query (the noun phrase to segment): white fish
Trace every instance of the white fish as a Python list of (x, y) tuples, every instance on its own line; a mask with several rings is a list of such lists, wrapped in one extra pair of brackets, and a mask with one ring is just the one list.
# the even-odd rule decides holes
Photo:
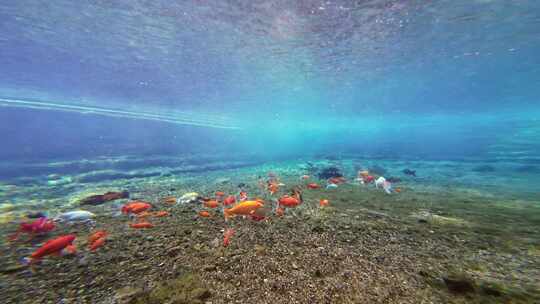
[(392, 186), (390, 182), (386, 181), (385, 181), (382, 186), (385, 191), (387, 194), (391, 194), (392, 190)]
[(383, 186), (386, 181), (386, 179), (385, 178), (381, 176), (381, 177), (378, 178), (375, 182), (375, 184), (376, 188), (383, 187)]
[(73, 211), (65, 212), (59, 215), (56, 219), (62, 221), (85, 221), (90, 220), (97, 216), (93, 213), (88, 211), (82, 210), (77, 210)]
[(329, 183), (326, 187), (327, 189), (338, 188), (338, 185), (333, 183)]

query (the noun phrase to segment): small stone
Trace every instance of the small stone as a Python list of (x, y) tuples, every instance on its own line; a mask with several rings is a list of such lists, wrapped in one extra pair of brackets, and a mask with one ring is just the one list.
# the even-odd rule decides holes
[(296, 270), (299, 269), (298, 265), (294, 263), (292, 263), (292, 268)]
[(153, 241), (154, 239), (154, 237), (152, 236), (147, 236), (146, 239), (148, 241)]
[(444, 282), (450, 291), (454, 293), (459, 294), (473, 293), (475, 290), (474, 284), (470, 279), (463, 277), (445, 277), (444, 279), (443, 277)]

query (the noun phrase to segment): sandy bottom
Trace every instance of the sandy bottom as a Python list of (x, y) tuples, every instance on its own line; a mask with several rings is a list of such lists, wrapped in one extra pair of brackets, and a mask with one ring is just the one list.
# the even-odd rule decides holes
[[(403, 191), (389, 195), (371, 186), (363, 186), (352, 182), (352, 173), (357, 169), (352, 163), (320, 161), (306, 165), (304, 161), (270, 164), (189, 174), (172, 174), (80, 182), (76, 176), (63, 182), (43, 184), (28, 182), (24, 185), (2, 185), (2, 198), (6, 203), (0, 205), (0, 232), (3, 236), (0, 246), (0, 288), (3, 303), (538, 303), (540, 296), (540, 206), (535, 192), (524, 197), (496, 194), (488, 188), (502, 189), (489, 183), (475, 187), (477, 172), (460, 175), (460, 183), (444, 177), (450, 173), (417, 164), (382, 164), (394, 170), (384, 175), (398, 176), (403, 180), (395, 185)], [(226, 222), (219, 209), (209, 210), (213, 217), (203, 218), (197, 215), (203, 209), (200, 203), (172, 204), (163, 201), (167, 197), (179, 197), (193, 190), (203, 196), (212, 196), (217, 190), (232, 194), (239, 193), (239, 185), (253, 197), (262, 197), (266, 202), (266, 218), (260, 222), (239, 216)], [(15, 231), (22, 215), (30, 211), (45, 211), (52, 217), (59, 212), (78, 209), (88, 210), (96, 214), (95, 224), (61, 224), (51, 233), (28, 242), (26, 234), (15, 242), (7, 242), (5, 236)], [(119, 213), (119, 207), (129, 200), (107, 202), (97, 206), (79, 206), (79, 200), (89, 195), (120, 190), (129, 190), (131, 198), (151, 202), (154, 210), (168, 211), (171, 216), (147, 219), (155, 225), (149, 229), (129, 228), (132, 219)], [(58, 257), (47, 257), (40, 263), (28, 268), (19, 262), (47, 239), (67, 233), (76, 233), (77, 254)], [(351, 182), (334, 189), (307, 189), (300, 176), (310, 174), (313, 181), (324, 185), (325, 181), (316, 179), (316, 173), (331, 165), (339, 166)], [(302, 187), (303, 204), (287, 211), (280, 217), (272, 213), (271, 201), (298, 185)], [(271, 170), (285, 184), (274, 197), (258, 188), (259, 177), (265, 179)], [(87, 238), (95, 229), (105, 229), (109, 234), (106, 244), (94, 252), (87, 250)], [(423, 177), (414, 178), (398, 174), (405, 165), (423, 169)], [(223, 246), (224, 229), (235, 229), (229, 245)], [(319, 207), (319, 199), (329, 199), (329, 207)], [(460, 168), (451, 172), (471, 172), (459, 164), (451, 164)], [(479, 176), (480, 181), (496, 179)]]

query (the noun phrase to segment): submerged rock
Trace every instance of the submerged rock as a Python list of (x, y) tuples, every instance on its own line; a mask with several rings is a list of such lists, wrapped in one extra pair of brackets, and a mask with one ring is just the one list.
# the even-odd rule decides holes
[(443, 279), (450, 292), (458, 294), (462, 294), (473, 293), (475, 292), (475, 286), (474, 282), (470, 279), (464, 276), (457, 276), (453, 275), (453, 276), (444, 277)]
[(183, 304), (181, 303), (190, 304), (205, 303), (205, 300), (211, 296), (211, 292), (203, 284), (199, 277), (191, 274), (187, 274), (176, 279), (175, 280), (163, 281), (157, 284), (157, 286), (148, 292), (140, 293), (131, 298), (131, 301), (126, 303), (141, 304), (155, 304), (168, 303)]
[(318, 174), (318, 178), (321, 179), (326, 179), (338, 177), (343, 177), (343, 174), (341, 173), (339, 168), (335, 167), (328, 167), (324, 169), (319, 173)]
[(93, 195), (85, 198), (80, 201), (81, 206), (82, 205), (98, 205), (106, 202), (109, 201), (120, 199), (129, 198), (129, 192), (125, 191), (121, 192), (108, 192), (102, 195)]

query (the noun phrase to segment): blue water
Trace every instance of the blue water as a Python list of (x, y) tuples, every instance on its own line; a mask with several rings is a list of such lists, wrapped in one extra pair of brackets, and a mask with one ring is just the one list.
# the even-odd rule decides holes
[[(212, 301), (253, 302), (251, 296), (276, 303), (307, 302), (302, 292), (311, 291), (314, 299), (329, 302), (328, 294), (358, 302), (368, 296), (390, 303), (437, 302), (476, 300), (483, 303), (533, 303), (538, 297), (540, 169), (540, 0), (331, 0), (199, 0), (195, 1), (143, 0), (3, 0), (0, 5), (0, 291), (9, 302), (103, 303), (109, 303), (126, 283), (178, 276), (176, 265), (193, 263), (212, 287)], [(265, 212), (266, 220), (257, 224), (244, 218), (225, 223), (220, 215), (207, 219), (198, 218), (198, 206), (164, 203), (164, 197), (179, 198), (192, 191), (211, 198), (217, 190), (232, 194), (247, 189), (250, 196), (261, 196), (272, 204), (278, 200), (258, 186), (269, 175), (284, 182), (278, 195), (286, 195), (292, 186), (304, 187), (302, 206), (282, 217)], [(33, 243), (14, 245), (3, 240), (36, 210), (51, 217), (82, 207), (96, 213), (97, 228), (107, 229), (113, 236), (96, 255), (84, 248), (93, 227), (58, 223), (58, 229)], [(78, 205), (82, 198), (111, 191), (130, 191), (131, 199), (148, 201), (171, 216), (153, 220), (157, 228), (142, 232), (129, 228), (134, 221), (117, 210), (128, 200), (94, 206)], [(37, 272), (20, 266), (19, 260), (38, 248), (46, 238), (76, 232), (80, 254), (70, 258), (46, 259)], [(503, 295), (496, 296), (491, 289), (461, 299), (443, 278), (452, 264), (479, 281), (500, 284)], [(367, 169), (395, 179), (398, 191), (388, 195), (371, 185), (361, 185), (356, 172)], [(329, 167), (339, 168), (348, 182), (330, 190), (315, 176)], [(256, 259), (239, 262), (252, 277), (239, 276), (236, 262), (262, 244), (265, 262), (279, 260), (273, 267)], [(220, 246), (224, 229), (237, 229), (231, 250)], [(264, 295), (238, 285), (247, 282), (270, 286)], [(306, 173), (323, 186), (319, 191), (304, 189)], [(332, 270), (311, 277), (314, 260)], [(323, 197), (331, 200), (329, 213), (318, 207)], [(213, 263), (232, 258), (226, 269)], [(405, 168), (416, 170), (418, 177), (405, 175)], [(288, 257), (291, 247), (302, 253)]]

